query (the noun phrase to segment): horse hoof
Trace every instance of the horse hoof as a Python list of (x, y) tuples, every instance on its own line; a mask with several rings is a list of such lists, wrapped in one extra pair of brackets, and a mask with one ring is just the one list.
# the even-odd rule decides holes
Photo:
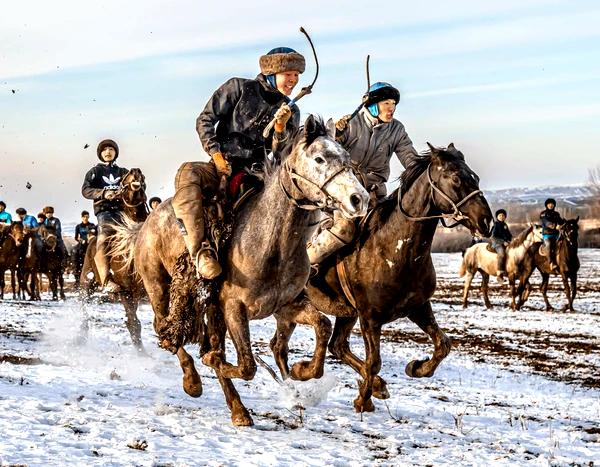
[(380, 376), (376, 376), (373, 381), (373, 386), (372, 393), (373, 397), (383, 400), (387, 399), (391, 396), (387, 388), (387, 383)]
[(323, 368), (315, 371), (312, 366), (310, 361), (301, 361), (293, 364), (289, 374), (291, 378), (295, 380), (304, 381), (315, 378), (321, 378), (323, 375)]
[(358, 413), (369, 412), (374, 412), (375, 410), (375, 406), (371, 399), (364, 401), (363, 400), (361, 396), (358, 396), (354, 401), (354, 405), (355, 411)]
[(184, 375), (183, 382), (183, 388), (186, 393), (187, 394), (192, 397), (197, 398), (201, 396), (203, 391), (202, 384), (199, 376), (197, 376), (197, 379), (193, 377), (188, 378)]
[(231, 420), (234, 426), (253, 426), (254, 424), (253, 419), (245, 408), (239, 413), (232, 414)]
[(428, 358), (423, 360), (414, 360), (410, 362), (406, 365), (405, 372), (409, 377), (417, 378), (422, 377), (428, 377), (432, 374), (426, 374), (422, 371), (422, 367), (424, 363), (430, 360)]

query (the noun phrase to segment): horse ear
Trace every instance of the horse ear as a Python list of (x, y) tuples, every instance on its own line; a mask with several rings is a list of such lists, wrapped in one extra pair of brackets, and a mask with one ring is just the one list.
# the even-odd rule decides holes
[(578, 223), (580, 218), (580, 216), (578, 215), (575, 221), (577, 222), (575, 223)]
[(452, 142), (448, 145), (447, 149), (454, 149), (452, 150), (456, 149), (453, 142)]
[(335, 124), (333, 120), (334, 119), (329, 119), (326, 125), (327, 136), (331, 139), (335, 140), (336, 132)]
[(432, 154), (434, 154), (438, 152), (437, 148), (432, 145), (428, 142), (426, 143), (430, 150)]
[(314, 116), (311, 113), (306, 120), (304, 126), (304, 133), (307, 147), (311, 145), (318, 136), (317, 131), (317, 124)]

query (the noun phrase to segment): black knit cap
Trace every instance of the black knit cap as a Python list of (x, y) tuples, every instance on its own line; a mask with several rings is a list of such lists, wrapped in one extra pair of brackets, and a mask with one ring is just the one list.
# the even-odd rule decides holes
[(115, 151), (116, 152), (115, 161), (118, 157), (119, 153), (119, 148), (116, 142), (110, 139), (105, 139), (100, 142), (97, 148), (97, 156), (102, 162), (101, 152), (107, 147), (112, 147)]
[(495, 213), (495, 214), (496, 219), (500, 214), (505, 214), (503, 215), (507, 216), (507, 214), (506, 210), (502, 209), (498, 209)]
[(554, 204), (555, 207), (557, 203), (555, 199), (553, 198), (549, 198), (545, 200), (544, 206), (547, 207), (550, 203)]

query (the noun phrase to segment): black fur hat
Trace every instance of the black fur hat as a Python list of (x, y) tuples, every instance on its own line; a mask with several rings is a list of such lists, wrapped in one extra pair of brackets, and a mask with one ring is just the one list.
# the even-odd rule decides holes
[(544, 204), (545, 208), (546, 207), (551, 203), (556, 207), (556, 200), (553, 198), (547, 198)]
[(507, 213), (505, 209), (498, 209), (495, 213), (495, 217), (497, 218), (500, 214), (505, 214), (503, 215), (507, 216)]
[(112, 147), (115, 151), (116, 152), (115, 161), (118, 157), (119, 153), (119, 148), (116, 142), (110, 139), (105, 139), (100, 142), (97, 148), (97, 156), (102, 162), (101, 152), (107, 147)]
[(265, 76), (288, 71), (297, 71), (302, 74), (305, 70), (305, 58), (293, 49), (286, 47), (278, 47), (268, 52), (267, 54), (260, 57), (259, 62), (261, 73)]

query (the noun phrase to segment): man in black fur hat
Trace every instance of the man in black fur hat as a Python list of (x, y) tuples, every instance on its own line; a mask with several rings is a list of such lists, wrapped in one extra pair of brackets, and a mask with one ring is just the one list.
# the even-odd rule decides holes
[(100, 282), (106, 292), (114, 293), (119, 291), (119, 287), (112, 278), (110, 270), (110, 260), (107, 249), (108, 237), (114, 233), (113, 225), (117, 220), (124, 207), (119, 191), (121, 179), (129, 170), (115, 165), (119, 154), (119, 148), (116, 142), (108, 138), (100, 142), (97, 148), (97, 156), (101, 162), (94, 166), (86, 173), (82, 187), (82, 194), (86, 198), (94, 201), (94, 213), (98, 221), (97, 230), (97, 250), (94, 259), (98, 270)]
[[(371, 85), (368, 92), (363, 98), (363, 106), (356, 116), (346, 115), (336, 122), (336, 139), (349, 153), (355, 174), (370, 194), (373, 203), (387, 194), (386, 183), (389, 177), (391, 156), (395, 153), (405, 169), (417, 154), (403, 124), (394, 118), (394, 113), (400, 98), (400, 92), (389, 83), (378, 82)], [(332, 217), (326, 217), (318, 234), (311, 242), (308, 248), (308, 253), (311, 264), (315, 265), (340, 248), (353, 240), (356, 228), (355, 222), (344, 218), (337, 210)]]
[[(221, 177), (231, 177), (229, 187), (235, 191), (247, 171), (261, 166), (267, 153), (275, 150), (300, 124), (300, 115), (297, 106), (288, 106), (289, 97), (305, 68), (305, 58), (291, 48), (282, 47), (274, 49), (259, 58), (261, 72), (255, 79), (231, 78), (215, 91), (196, 120), (196, 128), (204, 149), (212, 159), (208, 162), (186, 162), (178, 170), (175, 181), (175, 193), (172, 204), (184, 236), (185, 244), (199, 275), (206, 279), (211, 279), (222, 273), (215, 251), (206, 237), (203, 202), (214, 198), (218, 191)], [(274, 117), (276, 125), (267, 138), (263, 138), (263, 131)]]

